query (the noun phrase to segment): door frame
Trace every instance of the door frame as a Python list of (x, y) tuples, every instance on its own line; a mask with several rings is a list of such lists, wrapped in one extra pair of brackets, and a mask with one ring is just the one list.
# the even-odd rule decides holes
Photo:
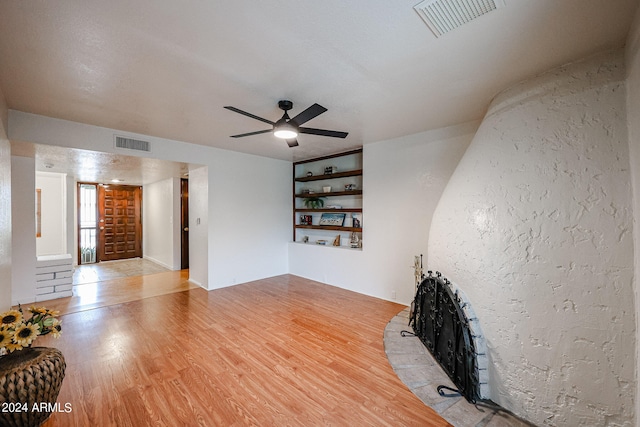
[(181, 269), (189, 269), (189, 211), (188, 200), (189, 196), (188, 189), (188, 179), (184, 178), (180, 178), (180, 193), (181, 231)]
[[(103, 233), (100, 232), (100, 226), (103, 215), (100, 209), (99, 196), (101, 187), (108, 186), (116, 186), (113, 184), (107, 184), (95, 182), (79, 181), (76, 184), (76, 223), (77, 237), (76, 241), (77, 247), (76, 253), (77, 257), (77, 265), (82, 265), (81, 244), (81, 217), (80, 194), (80, 189), (81, 185), (89, 185), (96, 186), (96, 263), (102, 261), (104, 257), (102, 257), (100, 248), (103, 242)], [(140, 231), (138, 236), (139, 256), (142, 257), (143, 246), (142, 211), (142, 186), (136, 185), (124, 185), (124, 187), (135, 187), (139, 189), (139, 213), (138, 218)]]
[(96, 208), (95, 207), (96, 225), (95, 229), (96, 231), (96, 263), (99, 262), (98, 253), (97, 249), (99, 244), (98, 221), (98, 187), (100, 184), (93, 182), (78, 181), (76, 184), (76, 211), (77, 249), (77, 265), (87, 265), (82, 263), (81, 245), (82, 241), (81, 214), (81, 185), (90, 185), (96, 187), (96, 198), (95, 202)]

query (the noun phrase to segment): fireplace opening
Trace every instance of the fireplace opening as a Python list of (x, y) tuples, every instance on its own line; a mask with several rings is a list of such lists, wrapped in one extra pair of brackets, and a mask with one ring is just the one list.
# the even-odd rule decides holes
[(481, 401), (493, 404), (488, 398), (488, 384), (486, 346), (478, 320), (463, 292), (455, 287), (438, 272), (428, 271), (428, 275), (423, 279), (417, 288), (410, 315), (409, 325), (413, 327), (413, 332), (425, 346), (447, 374), (458, 389), (452, 389), (444, 385), (438, 386), (438, 392), (444, 396), (446, 390), (460, 394), (473, 404)]

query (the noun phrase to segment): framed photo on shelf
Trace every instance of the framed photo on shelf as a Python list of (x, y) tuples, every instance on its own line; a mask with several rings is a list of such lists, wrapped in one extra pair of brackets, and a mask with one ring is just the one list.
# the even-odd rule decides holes
[(312, 225), (312, 216), (310, 215), (301, 215), (300, 218), (300, 225)]
[(335, 166), (328, 166), (324, 168), (324, 173), (325, 175), (332, 174), (337, 172), (337, 167)]
[(322, 213), (320, 220), (319, 225), (324, 226), (343, 226), (346, 214), (344, 213)]
[(361, 214), (353, 213), (352, 216), (352, 226), (356, 228), (361, 228), (362, 226), (362, 218)]

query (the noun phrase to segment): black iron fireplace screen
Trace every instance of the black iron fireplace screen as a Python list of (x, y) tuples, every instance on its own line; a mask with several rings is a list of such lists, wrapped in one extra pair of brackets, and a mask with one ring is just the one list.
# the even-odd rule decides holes
[(468, 319), (463, 310), (459, 296), (451, 290), (450, 282), (437, 271), (435, 275), (430, 271), (418, 287), (412, 307), (410, 323), (415, 333), (443, 368), (457, 388), (457, 392), (464, 396), (469, 401), (474, 403), (480, 399), (477, 359)]

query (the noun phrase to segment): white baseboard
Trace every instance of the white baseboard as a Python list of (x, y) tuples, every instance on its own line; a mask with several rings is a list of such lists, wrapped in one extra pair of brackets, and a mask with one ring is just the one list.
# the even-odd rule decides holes
[(207, 288), (204, 286), (199, 282), (190, 278), (188, 280), (189, 282), (206, 290)]
[(170, 270), (175, 271), (179, 270), (179, 268), (175, 268), (172, 266), (165, 264), (165, 263), (154, 258), (146, 255), (144, 255), (143, 258), (150, 261), (155, 263), (161, 266)]

